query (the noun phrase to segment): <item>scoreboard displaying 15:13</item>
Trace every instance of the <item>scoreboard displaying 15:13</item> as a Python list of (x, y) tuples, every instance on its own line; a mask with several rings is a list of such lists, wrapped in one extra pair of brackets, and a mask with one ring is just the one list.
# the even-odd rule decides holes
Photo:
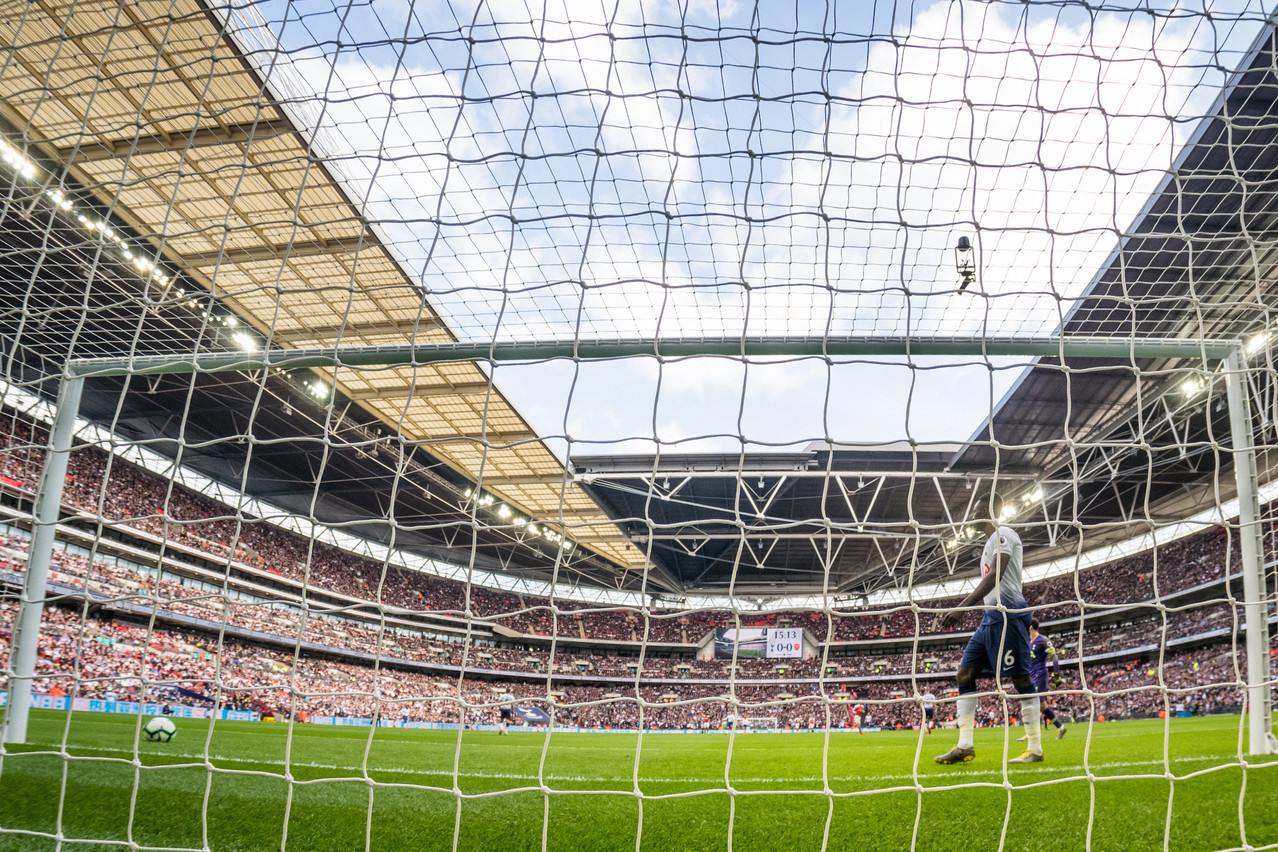
[(767, 644), (766, 657), (771, 658), (797, 658), (802, 656), (802, 628), (768, 628), (767, 633)]

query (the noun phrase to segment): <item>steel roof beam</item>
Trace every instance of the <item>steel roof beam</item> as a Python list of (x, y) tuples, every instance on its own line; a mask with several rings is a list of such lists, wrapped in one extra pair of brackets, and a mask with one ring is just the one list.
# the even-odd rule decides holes
[(285, 122), (258, 121), (254, 123), (238, 124), (226, 127), (211, 126), (170, 133), (159, 133), (112, 140), (87, 140), (83, 144), (58, 148), (55, 153), (62, 162), (88, 162), (123, 159), (133, 156), (175, 152), (180, 153), (188, 149), (227, 145), (246, 146), (292, 133), (292, 128)]
[(482, 479), (482, 488), (499, 488), (503, 486), (548, 485), (558, 486), (562, 483), (571, 483), (575, 481), (571, 476), (565, 477), (561, 472), (551, 474), (517, 475), (504, 476), (496, 474), (485, 474)]
[(488, 382), (462, 383), (451, 385), (424, 383), (413, 385), (398, 385), (386, 387), (351, 389), (341, 391), (347, 398), (357, 401), (372, 401), (394, 399), (423, 398), (442, 396), (482, 396), (493, 386)]
[(630, 537), (631, 542), (638, 543), (650, 541), (745, 541), (760, 540), (764, 541), (781, 540), (857, 540), (878, 541), (884, 539), (897, 539), (909, 542), (917, 540), (941, 540), (945, 537), (940, 534), (920, 533), (916, 535), (909, 533), (895, 533), (887, 530), (859, 531), (834, 527), (806, 532), (776, 532), (765, 529), (745, 530), (735, 533), (706, 533), (696, 532), (661, 534), (638, 533)]
[[(660, 479), (681, 477), (686, 481), (690, 479), (720, 479), (737, 475), (744, 477), (824, 479), (845, 481), (860, 479), (915, 479), (922, 476), (953, 480), (975, 479), (980, 476), (992, 475), (987, 471), (929, 470), (925, 468), (892, 470), (854, 470), (817, 468), (796, 470), (787, 468), (765, 469), (678, 470), (673, 468), (668, 471), (658, 470), (655, 475), (650, 471), (580, 471), (573, 477), (580, 482), (637, 480), (651, 484)], [(1042, 482), (1042, 474), (1007, 470), (998, 472), (999, 480), (1010, 480)]]
[[(363, 323), (333, 324), (303, 328), (276, 330), (271, 331), (271, 339), (279, 343), (287, 344), (302, 340), (324, 340), (330, 338), (348, 338), (364, 335), (387, 335), (402, 334), (408, 337), (415, 334), (437, 330), (442, 327), (442, 323), (435, 317), (423, 317), (419, 319)], [(487, 382), (477, 386), (487, 388)]]
[(407, 442), (416, 446), (427, 447), (438, 444), (455, 443), (464, 441), (480, 444), (485, 443), (495, 446), (504, 446), (510, 444), (533, 442), (540, 441), (540, 437), (534, 432), (530, 430), (523, 430), (507, 432), (496, 430), (490, 430), (485, 433), (440, 435), (427, 438), (415, 438)]
[(376, 244), (369, 238), (352, 237), (321, 240), (299, 240), (291, 244), (277, 245), (262, 245), (244, 248), (227, 248), (215, 251), (181, 255), (182, 264), (190, 268), (204, 269), (221, 266), (231, 266), (256, 263), (277, 262), (300, 258), (352, 254), (360, 250), (371, 250)]

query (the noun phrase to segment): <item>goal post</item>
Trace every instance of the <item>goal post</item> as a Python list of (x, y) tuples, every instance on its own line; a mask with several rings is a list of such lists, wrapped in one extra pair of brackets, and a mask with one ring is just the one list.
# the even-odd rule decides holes
[(1268, 631), (1264, 589), (1264, 564), (1254, 435), (1247, 397), (1242, 384), (1245, 367), (1244, 350), (1236, 347), (1225, 359), (1225, 375), (1227, 403), (1229, 409), (1236, 485), (1238, 491), (1240, 548), (1243, 562), (1244, 604), (1246, 631), (1249, 752), (1254, 755), (1278, 752), (1272, 732), (1272, 704), (1269, 672)]
[(61, 501), (84, 382), (81, 378), (69, 376), (61, 380), (46, 460), (41, 472), (32, 513), (32, 538), (10, 650), (11, 670), (3, 739), (4, 743), (26, 743), (28, 722), (50, 562), (61, 512)]
[(5, 714), (3, 741), (7, 743), (26, 743), (31, 692), (48, 569), (52, 554), (67, 465), (84, 382), (93, 377), (250, 371), (266, 369), (334, 368), (476, 361), (514, 362), (569, 358), (580, 361), (641, 357), (678, 358), (711, 355), (745, 358), (846, 356), (855, 355), (910, 356), (935, 355), (1120, 358), (1140, 359), (1189, 358), (1218, 363), (1225, 382), (1239, 507), (1239, 529), (1243, 565), (1246, 626), (1246, 680), (1249, 752), (1254, 755), (1273, 753), (1268, 646), (1255, 441), (1243, 376), (1247, 366), (1245, 345), (1234, 340), (1047, 337), (932, 338), (851, 336), (819, 338), (753, 338), (643, 339), (602, 341), (458, 343), (393, 346), (304, 348), (250, 353), (229, 352), (192, 355), (78, 359), (67, 363), (54, 412), (47, 457), (39, 478), (34, 516), (34, 531), (12, 647), (11, 695)]

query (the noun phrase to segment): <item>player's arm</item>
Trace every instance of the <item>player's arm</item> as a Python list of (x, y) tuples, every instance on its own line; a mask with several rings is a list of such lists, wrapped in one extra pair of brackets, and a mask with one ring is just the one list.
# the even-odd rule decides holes
[(1002, 568), (1007, 555), (1001, 552), (995, 554), (991, 571), (983, 576), (974, 590), (955, 608), (943, 614), (940, 620), (941, 628), (949, 629), (957, 625), (966, 610), (980, 601), (997, 585)]

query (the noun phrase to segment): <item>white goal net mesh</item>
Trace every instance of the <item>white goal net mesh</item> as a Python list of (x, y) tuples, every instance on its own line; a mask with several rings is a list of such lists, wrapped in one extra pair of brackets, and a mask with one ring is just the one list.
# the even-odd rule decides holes
[[(523, 3), (159, 0), (6, 5), (0, 19), (0, 527), (0, 847), (23, 849), (636, 849), (893, 848), (1278, 849), (1278, 778), (1271, 729), (1278, 385), (1273, 367), (1278, 50), (1272, 4), (1060, 3)], [(988, 572), (990, 536), (1004, 553), (993, 605), (969, 598)]]

